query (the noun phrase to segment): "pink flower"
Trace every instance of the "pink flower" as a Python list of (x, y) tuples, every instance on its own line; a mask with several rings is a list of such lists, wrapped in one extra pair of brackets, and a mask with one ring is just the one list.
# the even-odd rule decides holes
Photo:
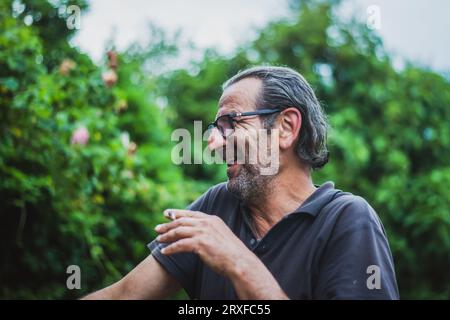
[(76, 68), (76, 64), (73, 60), (69, 59), (64, 59), (61, 64), (59, 68), (59, 70), (60, 74), (64, 75), (68, 75), (70, 72)]
[(85, 145), (88, 143), (89, 137), (89, 132), (87, 128), (85, 127), (80, 127), (76, 129), (72, 135), (71, 142), (72, 145), (78, 144), (81, 145)]
[(102, 75), (103, 82), (104, 82), (106, 86), (110, 87), (114, 86), (117, 82), (118, 81), (118, 77), (117, 73), (113, 70), (109, 70), (105, 72)]
[(109, 63), (108, 63), (110, 68), (114, 70), (116, 70), (118, 66), (118, 54), (114, 51), (110, 51), (108, 52), (107, 53), (108, 59)]

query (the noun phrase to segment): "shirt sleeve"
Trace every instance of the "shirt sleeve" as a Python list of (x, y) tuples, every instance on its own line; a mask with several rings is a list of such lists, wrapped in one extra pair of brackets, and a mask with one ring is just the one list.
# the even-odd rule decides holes
[[(196, 274), (199, 264), (199, 257), (193, 253), (179, 253), (171, 255), (165, 255), (161, 253), (161, 250), (169, 244), (163, 244), (155, 240), (154, 240), (147, 245), (150, 250), (153, 257), (164, 267), (166, 271), (174, 277), (177, 281), (186, 291), (191, 299), (195, 297), (196, 289)], [(206, 208), (210, 191), (208, 191), (186, 208), (185, 210), (202, 211)]]
[(353, 196), (351, 201), (347, 203), (337, 219), (331, 236), (321, 258), (314, 294), (315, 299), (399, 299), (399, 295), (395, 275), (393, 260), (386, 235), (381, 222), (376, 213), (364, 199)]

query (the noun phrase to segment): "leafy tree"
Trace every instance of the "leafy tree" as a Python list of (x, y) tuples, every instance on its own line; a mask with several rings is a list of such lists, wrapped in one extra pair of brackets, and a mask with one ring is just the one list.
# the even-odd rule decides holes
[[(61, 56), (57, 66), (49, 68), (42, 59), (50, 50), (40, 27), (27, 26), (22, 19), (14, 18), (2, 2), (0, 25), (0, 106), (1, 110), (0, 163), (0, 213), (2, 221), (0, 228), (2, 240), (0, 244), (0, 298), (59, 298), (77, 297), (81, 294), (109, 284), (129, 271), (149, 253), (145, 244), (154, 238), (153, 226), (162, 220), (162, 210), (168, 207), (183, 207), (199, 195), (199, 191), (183, 179), (180, 169), (170, 163), (170, 142), (167, 137), (170, 131), (158, 106), (155, 94), (147, 94), (155, 85), (155, 79), (144, 78), (141, 66), (125, 60), (135, 57), (127, 53), (115, 68), (119, 74), (119, 83), (111, 73), (94, 65), (88, 57), (75, 51), (67, 52), (68, 57)], [(83, 292), (72, 292), (66, 289), (66, 267), (74, 264), (81, 266)], [(152, 56), (147, 56), (147, 61), (155, 60), (166, 51), (154, 45)], [(140, 92), (133, 90), (132, 86), (141, 88)], [(43, 8), (48, 8), (47, 3), (41, 3)]]
[(7, 0), (3, 2), (8, 11), (12, 10), (13, 16), (20, 20), (32, 25), (34, 30), (41, 41), (45, 55), (42, 57), (44, 64), (48, 67), (53, 68), (57, 66), (63, 58), (74, 58), (77, 54), (75, 49), (70, 46), (69, 41), (76, 31), (76, 28), (68, 28), (67, 18), (71, 15), (77, 14), (72, 8), (76, 7), (80, 10), (86, 10), (88, 5), (86, 0), (63, 0), (45, 1), (23, 0)]

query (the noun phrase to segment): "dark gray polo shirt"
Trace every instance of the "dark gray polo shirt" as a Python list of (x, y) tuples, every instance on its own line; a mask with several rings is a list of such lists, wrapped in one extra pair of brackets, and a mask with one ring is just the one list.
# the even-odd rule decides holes
[[(363, 198), (335, 189), (333, 183), (328, 182), (321, 186), (296, 210), (274, 225), (260, 241), (256, 240), (249, 224), (250, 218), (246, 209), (238, 199), (228, 192), (225, 182), (213, 187), (188, 207), (189, 209), (219, 216), (242, 242), (256, 254), (273, 275), (290, 299), (399, 299), (394, 269), (393, 260), (383, 226), (377, 214)], [(182, 253), (166, 256), (160, 252), (164, 245), (155, 240), (148, 245), (156, 260), (178, 281), (192, 299), (238, 299), (231, 280), (214, 272), (193, 253)]]

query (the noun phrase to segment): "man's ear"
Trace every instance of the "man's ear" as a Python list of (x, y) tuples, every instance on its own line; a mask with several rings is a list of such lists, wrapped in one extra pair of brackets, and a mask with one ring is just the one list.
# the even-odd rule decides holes
[(280, 114), (279, 127), (279, 145), (281, 149), (288, 149), (292, 147), (296, 142), (299, 137), (302, 124), (302, 117), (301, 113), (296, 107), (291, 107), (286, 109)]

